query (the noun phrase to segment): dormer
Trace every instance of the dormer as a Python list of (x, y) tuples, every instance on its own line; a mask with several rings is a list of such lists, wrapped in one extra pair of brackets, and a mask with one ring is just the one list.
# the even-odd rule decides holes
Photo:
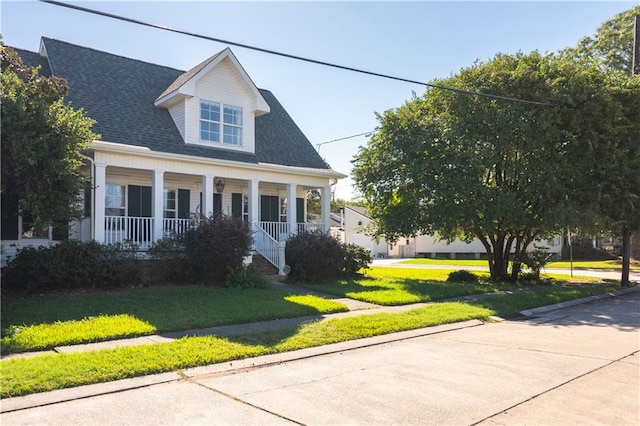
[(255, 153), (255, 118), (270, 112), (269, 105), (230, 49), (226, 48), (178, 77), (154, 102), (155, 107), (167, 108), (185, 143), (189, 144)]

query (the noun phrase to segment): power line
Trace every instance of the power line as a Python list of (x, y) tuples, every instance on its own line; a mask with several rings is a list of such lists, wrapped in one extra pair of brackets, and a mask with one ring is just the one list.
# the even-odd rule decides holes
[(327, 144), (336, 142), (361, 136), (365, 135), (367, 137), (371, 135), (375, 130), (370, 131), (349, 136), (339, 138), (323, 142), (316, 144), (316, 148), (319, 153), (319, 151), (321, 146)]
[(57, 6), (73, 9), (79, 11), (93, 14), (140, 25), (202, 39), (221, 43), (288, 58), (349, 71), (404, 82), (421, 85), (433, 88), (450, 91), (461, 94), (483, 97), (539, 106), (555, 106), (550, 103), (523, 99), (493, 94), (471, 91), (409, 79), (389, 75), (360, 69), (294, 55), (218, 38), (147, 22), (123, 16), (52, 0), (39, 0), (39, 1)]

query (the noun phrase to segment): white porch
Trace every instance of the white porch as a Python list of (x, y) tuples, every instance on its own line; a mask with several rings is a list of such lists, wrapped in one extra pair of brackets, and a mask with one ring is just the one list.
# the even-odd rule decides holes
[(153, 242), (174, 233), (184, 233), (192, 224), (191, 218), (194, 213), (221, 214), (242, 219), (251, 226), (254, 238), (254, 250), (264, 257), (282, 273), (285, 264), (284, 246), (287, 239), (297, 233), (307, 231), (329, 232), (330, 226), (330, 179), (323, 179), (325, 186), (320, 186), (322, 223), (307, 222), (306, 191), (318, 188), (308, 181), (304, 184), (288, 182), (293, 177), (272, 175), (278, 179), (263, 180), (257, 179), (243, 179), (233, 176), (208, 174), (198, 175), (170, 172), (161, 169), (147, 170), (135, 169), (96, 163), (94, 169), (94, 187), (92, 195), (91, 230), (92, 238), (102, 243), (108, 244), (129, 242), (144, 250), (149, 248)]

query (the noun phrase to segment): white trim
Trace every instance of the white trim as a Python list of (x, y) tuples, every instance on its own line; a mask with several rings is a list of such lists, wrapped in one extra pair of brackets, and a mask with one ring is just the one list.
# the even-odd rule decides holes
[(270, 107), (262, 95), (257, 87), (246, 72), (229, 47), (225, 49), (215, 54), (213, 59), (197, 73), (175, 90), (159, 99), (154, 102), (154, 106), (165, 106), (175, 97), (192, 97), (196, 95), (195, 90), (195, 83), (226, 58), (230, 60), (241, 76), (244, 82), (254, 95), (254, 110), (256, 117), (270, 112)]
[(140, 156), (149, 158), (174, 160), (200, 164), (215, 165), (239, 167), (250, 170), (264, 170), (297, 174), (308, 176), (342, 179), (348, 176), (332, 169), (322, 169), (280, 165), (269, 163), (247, 163), (228, 160), (201, 157), (182, 154), (177, 154), (152, 151), (146, 147), (141, 147), (106, 141), (96, 141), (91, 142), (89, 148), (98, 151), (110, 153), (120, 153)]

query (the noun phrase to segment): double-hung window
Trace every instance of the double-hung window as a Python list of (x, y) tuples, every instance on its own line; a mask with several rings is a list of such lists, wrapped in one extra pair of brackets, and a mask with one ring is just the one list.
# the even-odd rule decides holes
[(117, 185), (109, 185), (109, 183), (106, 187), (106, 207), (105, 212), (106, 216), (125, 216), (125, 186)]
[(177, 204), (176, 195), (176, 191), (172, 190), (164, 189), (163, 196), (163, 218), (176, 218)]
[(216, 142), (228, 145), (242, 146), (242, 108), (218, 103), (200, 100), (200, 139), (204, 141)]

